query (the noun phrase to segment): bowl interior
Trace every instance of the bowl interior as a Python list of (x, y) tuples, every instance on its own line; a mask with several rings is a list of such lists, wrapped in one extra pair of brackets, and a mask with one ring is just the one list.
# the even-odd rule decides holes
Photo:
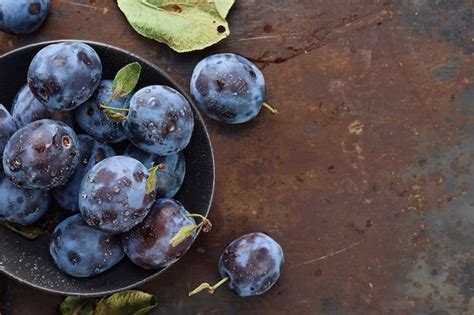
[[(119, 264), (102, 274), (95, 277), (82, 279), (71, 277), (61, 272), (54, 264), (49, 255), (49, 235), (44, 235), (34, 241), (28, 240), (0, 226), (0, 270), (19, 281), (37, 288), (60, 294), (75, 295), (103, 295), (135, 286), (153, 278), (165, 270), (155, 271), (145, 270), (137, 267), (125, 257)], [(190, 144), (185, 150), (187, 169), (185, 180), (181, 189), (175, 198), (183, 203), (186, 208), (193, 212), (207, 215), (211, 204), (214, 185), (214, 160), (210, 141), (203, 121), (189, 96), (159, 68), (140, 58), (123, 50), (106, 45), (85, 41), (94, 48), (101, 58), (103, 66), (103, 79), (112, 79), (117, 71), (126, 64), (133, 62), (139, 62), (142, 66), (142, 74), (137, 88), (155, 84), (167, 85), (183, 93), (192, 105), (195, 116), (195, 128)], [(40, 49), (53, 42), (35, 44), (19, 49), (0, 57), (0, 103), (9, 108), (16, 93), (26, 82), (26, 75), (29, 64), (34, 56)]]

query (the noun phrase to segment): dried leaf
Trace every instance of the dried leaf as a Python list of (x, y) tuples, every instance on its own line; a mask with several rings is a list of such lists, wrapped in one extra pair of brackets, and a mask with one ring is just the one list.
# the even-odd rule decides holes
[(118, 6), (125, 15), (131, 25), (137, 32), (146, 37), (151, 38), (159, 42), (165, 43), (177, 52), (185, 52), (203, 49), (212, 45), (227, 37), (230, 33), (228, 24), (224, 17), (227, 13), (231, 6), (230, 0), (220, 0), (215, 2), (211, 0), (118, 0)]
[(46, 232), (37, 227), (29, 226), (24, 226), (16, 223), (3, 221), (0, 221), (0, 225), (5, 227), (18, 234), (28, 239), (33, 240), (37, 239), (40, 236)]

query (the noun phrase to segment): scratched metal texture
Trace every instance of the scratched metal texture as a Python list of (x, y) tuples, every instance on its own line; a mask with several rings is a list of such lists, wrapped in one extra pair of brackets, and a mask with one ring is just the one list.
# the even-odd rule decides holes
[[(188, 254), (168, 272), (141, 288), (157, 295), (159, 314), (474, 314), (474, 180), (474, 39), (473, 0), (401, 0), (397, 1), (339, 0), (238, 0), (229, 17), (232, 35), (220, 44), (201, 52), (178, 55), (163, 45), (139, 36), (131, 29), (113, 0), (53, 0), (51, 15), (40, 31), (22, 38), (0, 34), (0, 54), (37, 41), (67, 38), (77, 38), (105, 42), (131, 51), (162, 67), (176, 80), (187, 87), (193, 67), (204, 56), (219, 52), (236, 52), (256, 62), (267, 78), (268, 101), (280, 110), (275, 118), (265, 111), (253, 122), (240, 126), (226, 126), (207, 120), (214, 146), (217, 165), (217, 187), (211, 217), (216, 228), (207, 235), (202, 235)], [(276, 287), (261, 297), (244, 299), (223, 288), (211, 296), (205, 294), (191, 298), (186, 297), (187, 291), (202, 281), (217, 281), (216, 263), (226, 244), (240, 235), (252, 231), (267, 232), (281, 243), (286, 255), (283, 275)], [(0, 314), (55, 314), (62, 298), (33, 290), (0, 276)]]

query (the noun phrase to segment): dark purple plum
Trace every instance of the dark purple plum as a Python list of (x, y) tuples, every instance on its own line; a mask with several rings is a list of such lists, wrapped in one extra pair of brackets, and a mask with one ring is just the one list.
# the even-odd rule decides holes
[(219, 269), (221, 276), (229, 278), (228, 284), (231, 289), (241, 296), (251, 296), (263, 294), (271, 288), (279, 278), (284, 260), (283, 250), (279, 244), (266, 234), (260, 233), (250, 233), (240, 237), (229, 244), (222, 255), (219, 262)]
[(50, 197), (47, 191), (41, 190), (30, 190), (17, 187), (4, 175), (3, 170), (0, 170), (0, 220), (3, 220), (17, 223), (23, 225), (28, 225), (33, 223), (40, 219), (47, 211), (50, 204)]
[(86, 175), (83, 179), (81, 184), (79, 202), (79, 207), (84, 220), (90, 225), (107, 233), (115, 234), (125, 232), (142, 222), (150, 210), (154, 200), (155, 195), (154, 191), (147, 193), (146, 183), (150, 174), (144, 165), (137, 160), (126, 156), (115, 156), (103, 160), (94, 166)]
[(122, 123), (112, 121), (101, 107), (101, 105), (104, 105), (116, 108), (129, 108), (130, 95), (124, 97), (111, 99), (112, 93), (112, 87), (113, 81), (109, 80), (103, 80), (96, 91), (90, 99), (76, 109), (75, 114), (77, 123), (82, 130), (100, 142), (107, 143), (117, 143), (126, 140), (126, 137)]
[(106, 234), (87, 225), (80, 215), (77, 214), (67, 218), (58, 225), (56, 227), (52, 235), (49, 248), (51, 256), (58, 268), (67, 274), (74, 277), (89, 277), (97, 275), (111, 268), (119, 262), (124, 256), (123, 249), (121, 243), (120, 236)]
[(64, 122), (71, 127), (74, 127), (74, 117), (72, 112), (68, 111), (55, 111), (51, 110), (38, 101), (32, 93), (27, 84), (20, 89), (13, 102), (11, 109), (12, 116), (18, 121), (18, 126), (22, 127), (31, 122), (43, 119), (50, 119)]
[(74, 131), (67, 125), (58, 121), (43, 119), (31, 123), (18, 130), (10, 139), (5, 148), (3, 156), (3, 166), (5, 173), (12, 181), (16, 185), (23, 188), (32, 189), (41, 189), (48, 190), (65, 184), (69, 178), (74, 172), (79, 160), (79, 146), (77, 137)]
[(263, 75), (259, 69), (252, 63), (248, 60), (238, 55), (229, 53), (223, 53), (209, 56), (199, 62), (194, 69), (190, 85), (190, 91), (200, 110), (211, 118), (224, 123), (233, 124), (237, 124), (246, 122), (256, 117), (264, 103), (265, 97), (265, 80)]
[(194, 126), (194, 116), (189, 103), (184, 96), (175, 90), (167, 86), (157, 85), (152, 85), (144, 88), (135, 93), (130, 101), (130, 110), (124, 125), (127, 136), (132, 143), (141, 150), (151, 153), (164, 156), (177, 153), (185, 148), (188, 144), (191, 138)]
[(8, 141), (18, 129), (18, 122), (15, 120), (4, 106), (0, 104), (0, 155), (3, 155), (3, 152), (6, 145)]
[(207, 289), (211, 293), (226, 281), (230, 288), (243, 297), (260, 295), (270, 290), (279, 279), (284, 261), (284, 256), (282, 248), (277, 242), (267, 235), (262, 233), (249, 233), (238, 238), (229, 244), (224, 251), (220, 258), (219, 265), (219, 271), (223, 279), (213, 286), (203, 283), (188, 295), (193, 295)]
[(40, 27), (46, 18), (50, 8), (50, 0), (2, 0), (0, 3), (0, 30), (16, 35), (21, 35), (31, 33)]
[(53, 195), (58, 203), (62, 208), (73, 212), (79, 210), (79, 195), (81, 183), (87, 172), (95, 165), (106, 158), (114, 156), (115, 154), (114, 150), (108, 145), (99, 143), (90, 136), (80, 134), (82, 135), (78, 135), (79, 147), (79, 163), (73, 175), (69, 179), (66, 184), (53, 190)]
[(166, 156), (159, 156), (155, 154), (148, 153), (137, 148), (133, 145), (129, 145), (125, 150), (124, 155), (129, 156), (138, 160), (147, 168), (149, 169), (160, 164), (164, 164), (164, 169), (157, 172), (157, 177), (156, 188), (157, 198), (173, 198), (179, 190), (184, 180), (186, 169), (186, 164), (184, 154), (181, 152)]
[(79, 106), (90, 98), (99, 85), (102, 74), (102, 65), (98, 55), (91, 47), (86, 44), (79, 42), (64, 42), (47, 46), (39, 51), (32, 60), (28, 70), (28, 84), (32, 92), (41, 103), (53, 110), (71, 110)]
[(171, 241), (178, 231), (185, 226), (196, 224), (192, 217), (186, 217), (190, 214), (181, 204), (174, 200), (170, 199), (158, 199), (154, 204), (149, 214), (142, 223), (127, 233), (123, 235), (122, 240), (126, 255), (137, 265), (146, 269), (160, 269), (170, 266), (185, 254), (192, 244), (196, 235), (195, 232), (176, 247), (171, 246)]

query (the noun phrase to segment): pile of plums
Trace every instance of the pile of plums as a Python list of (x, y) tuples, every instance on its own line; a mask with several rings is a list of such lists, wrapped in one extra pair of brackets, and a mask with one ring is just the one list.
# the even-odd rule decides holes
[[(48, 211), (53, 200), (71, 215), (58, 224), (52, 234), (49, 250), (52, 258), (60, 270), (74, 277), (90, 277), (110, 269), (125, 256), (139, 266), (149, 269), (160, 269), (171, 265), (186, 253), (206, 218), (198, 225), (195, 220), (199, 215), (190, 214), (174, 197), (182, 185), (187, 170), (183, 151), (190, 141), (194, 126), (194, 114), (186, 98), (171, 87), (159, 85), (147, 86), (120, 97), (114, 96), (114, 78), (102, 78), (102, 62), (95, 51), (85, 43), (68, 41), (50, 45), (39, 51), (32, 60), (28, 70), (27, 82), (18, 92), (9, 111), (0, 105), (0, 152), (2, 159), (0, 178), (0, 220), (29, 225), (39, 220)], [(191, 83), (191, 91), (200, 109), (211, 118), (227, 123), (242, 123), (255, 117), (264, 103), (265, 86), (262, 73), (247, 59), (233, 54), (221, 54), (208, 57), (196, 66)], [(271, 288), (279, 277), (283, 261), (283, 250), (273, 239), (263, 233), (253, 233), (241, 237), (230, 244), (221, 257), (219, 268), (224, 279), (241, 296), (261, 294)], [(204, 285), (201, 289), (214, 290), (217, 286)], [(124, 119), (114, 119), (113, 113), (122, 115)], [(184, 236), (179, 234), (187, 227), (191, 227)]]

